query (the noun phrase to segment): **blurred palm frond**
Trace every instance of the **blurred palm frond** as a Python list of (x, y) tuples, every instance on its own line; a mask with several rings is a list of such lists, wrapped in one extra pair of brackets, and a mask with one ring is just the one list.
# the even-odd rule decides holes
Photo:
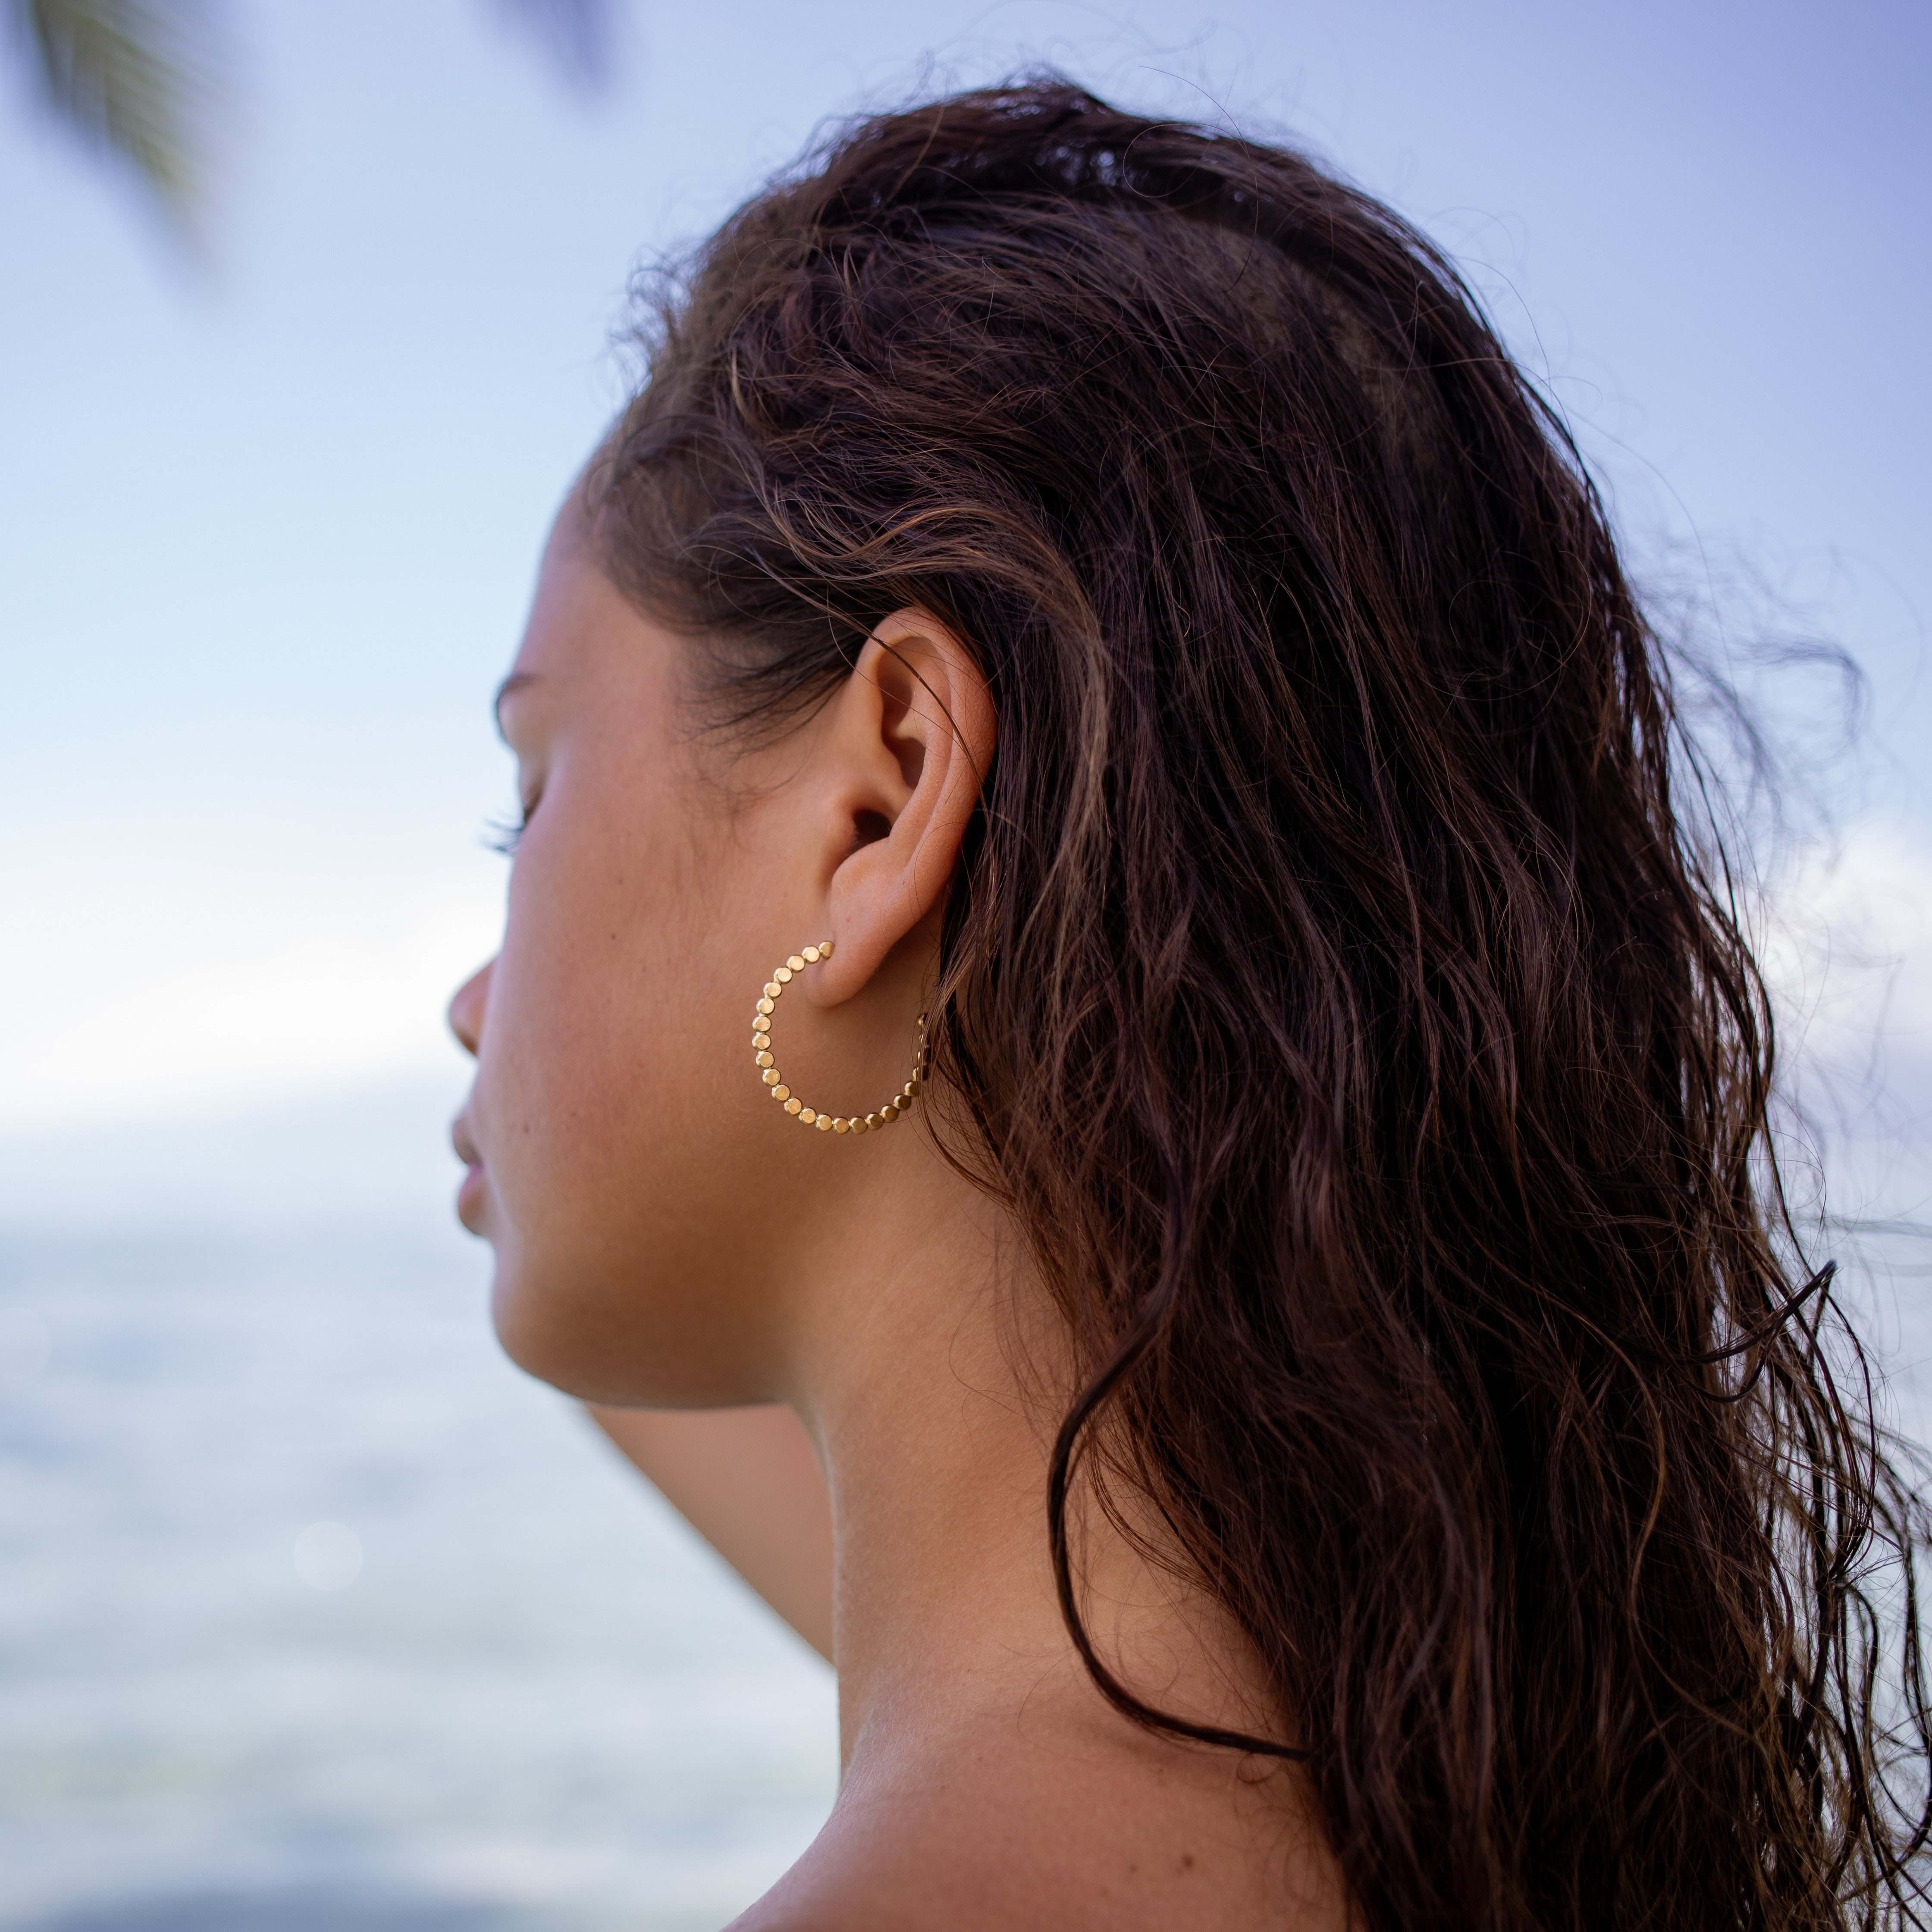
[(554, 63), (565, 81), (580, 92), (589, 92), (608, 79), (613, 52), (613, 0), (494, 0), (495, 10), (508, 25), (530, 38)]
[(176, 220), (192, 224), (211, 134), (223, 103), (224, 42), (207, 8), (194, 0), (4, 0), (27, 46), (41, 94), (58, 118), (92, 146), (128, 163)]
[[(218, 0), (0, 0), (0, 16), (53, 116), (98, 152), (126, 163), (154, 195), (180, 234), (194, 237), (208, 158), (230, 104), (230, 47)], [(615, 0), (491, 0), (494, 13), (536, 44), (568, 86), (587, 93), (609, 76)]]

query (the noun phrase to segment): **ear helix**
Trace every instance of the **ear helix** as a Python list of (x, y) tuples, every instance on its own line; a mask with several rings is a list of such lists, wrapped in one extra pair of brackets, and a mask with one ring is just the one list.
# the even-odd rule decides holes
[(755, 1060), (764, 1085), (786, 1113), (805, 1126), (844, 1135), (874, 1131), (898, 1120), (918, 1097), (927, 1064), (926, 1015), (919, 1016), (914, 1070), (909, 1082), (877, 1111), (862, 1116), (837, 1117), (803, 1104), (784, 1082), (772, 1052), (772, 1026), (777, 1001), (794, 975), (832, 956), (834, 943), (829, 940), (806, 946), (774, 969), (759, 998), (753, 1023)]

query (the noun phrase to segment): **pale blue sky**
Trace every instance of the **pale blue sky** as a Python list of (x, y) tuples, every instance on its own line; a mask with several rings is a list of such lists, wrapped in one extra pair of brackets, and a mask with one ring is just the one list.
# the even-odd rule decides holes
[[(493, 943), (502, 866), (478, 838), (509, 792), (486, 700), (511, 651), (549, 511), (620, 392), (607, 338), (639, 254), (703, 232), (826, 115), (1046, 58), (1129, 104), (1294, 134), (1456, 251), (1604, 470), (1642, 560), (1742, 554), (1856, 652), (1872, 680), (1885, 771), (1850, 870), (1827, 896), (1909, 950), (1932, 843), (1932, 796), (1912, 767), (1932, 728), (1922, 628), (1932, 611), (1927, 339), (1932, 123), (1923, 106), (1932, 14), (1920, 4), (1531, 6), (1402, 4), (885, 4), (633, 6), (611, 88), (586, 104), (465, 0), (256, 4), (232, 8), (242, 47), (242, 112), (212, 212), (212, 273), (186, 273), (132, 194), (33, 116), (15, 87), (0, 118), (0, 620), (12, 825), (0, 860), (0, 1130), (97, 1125), (281, 1100), (453, 1062), (440, 1034), (442, 995)], [(1894, 1024), (1932, 1021), (1922, 957), (1908, 971)]]

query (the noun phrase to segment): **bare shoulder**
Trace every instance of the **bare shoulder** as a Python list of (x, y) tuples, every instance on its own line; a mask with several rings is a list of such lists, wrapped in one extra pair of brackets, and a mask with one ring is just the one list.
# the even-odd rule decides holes
[(1149, 1757), (1165, 1761), (1153, 1778), (1109, 1778), (1103, 1765), (1062, 1763), (1026, 1751), (913, 1770), (909, 1775), (848, 1786), (820, 1838), (777, 1886), (731, 1924), (729, 1932), (1163, 1932), (1184, 1924), (1192, 1932), (1344, 1932), (1348, 1922), (1339, 1872), (1318, 1828), (1300, 1774), (1149, 1742)]

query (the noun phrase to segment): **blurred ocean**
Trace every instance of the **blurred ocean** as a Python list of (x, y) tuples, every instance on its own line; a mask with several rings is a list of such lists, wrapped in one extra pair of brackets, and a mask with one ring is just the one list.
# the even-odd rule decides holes
[[(836, 1772), (832, 1676), (757, 1603), (563, 1400), (508, 1365), (488, 1330), (486, 1252), (454, 1227), (444, 1128), (459, 1088), (454, 1076), (361, 1090), (301, 1107), (152, 1126), (0, 1139), (0, 1932), (711, 1932), (760, 1893), (808, 1842), (830, 1805)], [(1891, 1373), (1888, 1415), (1925, 1440), (1932, 1332), (1921, 1241), (1875, 1242), (1844, 1286)], [(1844, 1164), (1853, 1208), (1922, 1213), (1928, 1190), (1922, 1108)]]
[(502, 1360), (487, 1324), (487, 1253), (447, 1221), (454, 1172), (435, 1150), (448, 1096), (440, 1087), (344, 1102), (334, 1123), (281, 1119), (15, 1148), (0, 1190), (0, 1925), (8, 1932), (709, 1932), (743, 1908), (806, 1846), (830, 1805), (837, 1765), (831, 1673), (758, 1604), (564, 1401)]

